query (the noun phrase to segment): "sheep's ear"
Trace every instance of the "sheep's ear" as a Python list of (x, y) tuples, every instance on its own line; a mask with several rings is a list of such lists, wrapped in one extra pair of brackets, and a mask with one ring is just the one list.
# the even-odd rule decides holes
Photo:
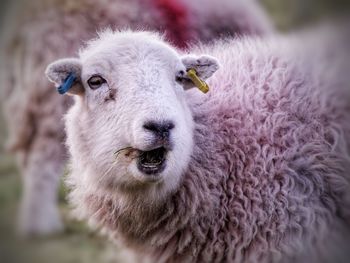
[(63, 59), (60, 59), (48, 65), (46, 69), (45, 73), (48, 79), (55, 84), (57, 88), (59, 93), (62, 94), (66, 93), (70, 95), (80, 95), (84, 94), (84, 88), (81, 81), (81, 74), (82, 66), (80, 60), (76, 58), (67, 58)]
[(193, 55), (186, 55), (181, 58), (182, 62), (184, 65), (186, 69), (186, 73), (181, 76), (177, 76), (177, 79), (179, 79), (183, 85), (184, 89), (188, 89), (192, 88), (196, 86), (194, 82), (189, 77), (187, 72), (193, 68), (195, 72), (198, 77), (203, 81), (211, 77), (219, 68), (219, 64), (217, 60), (215, 58), (208, 55), (195, 56)]

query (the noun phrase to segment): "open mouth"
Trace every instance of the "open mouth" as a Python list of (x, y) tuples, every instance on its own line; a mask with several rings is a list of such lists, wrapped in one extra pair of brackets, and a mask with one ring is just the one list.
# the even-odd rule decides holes
[(139, 154), (137, 165), (138, 169), (145, 174), (150, 175), (158, 174), (159, 173), (163, 171), (166, 165), (166, 155), (167, 151), (164, 147), (160, 147), (149, 151), (140, 151)]

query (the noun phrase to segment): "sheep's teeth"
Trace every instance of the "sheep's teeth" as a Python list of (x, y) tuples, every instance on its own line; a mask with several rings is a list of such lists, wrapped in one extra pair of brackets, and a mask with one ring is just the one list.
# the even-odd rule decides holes
[(150, 164), (150, 163), (143, 164), (144, 167), (151, 168), (157, 168), (160, 163), (161, 165), (161, 162), (156, 162), (158, 163), (154, 163)]

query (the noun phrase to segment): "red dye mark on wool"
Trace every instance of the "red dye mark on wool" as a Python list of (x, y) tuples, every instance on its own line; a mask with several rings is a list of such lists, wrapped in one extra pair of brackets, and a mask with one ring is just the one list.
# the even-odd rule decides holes
[(188, 43), (191, 39), (191, 35), (188, 28), (188, 12), (185, 5), (181, 1), (175, 0), (154, 0), (156, 5), (160, 11), (163, 18), (165, 22), (165, 32), (167, 37), (176, 45), (181, 48), (186, 48)]

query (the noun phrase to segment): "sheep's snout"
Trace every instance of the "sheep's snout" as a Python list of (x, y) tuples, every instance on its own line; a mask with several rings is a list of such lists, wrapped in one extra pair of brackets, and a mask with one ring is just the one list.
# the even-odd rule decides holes
[(169, 144), (171, 130), (175, 127), (174, 123), (171, 121), (155, 122), (157, 121), (149, 121), (145, 123), (144, 122), (143, 128), (147, 131), (152, 133), (155, 137), (157, 141), (163, 141), (165, 145), (166, 144)]

